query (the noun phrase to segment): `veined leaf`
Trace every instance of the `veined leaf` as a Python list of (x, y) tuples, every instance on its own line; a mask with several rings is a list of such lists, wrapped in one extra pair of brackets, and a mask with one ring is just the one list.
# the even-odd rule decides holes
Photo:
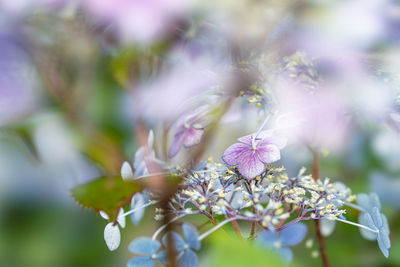
[(85, 184), (80, 185), (72, 189), (71, 192), (73, 197), (78, 203), (84, 207), (94, 209), (97, 213), (101, 210), (107, 213), (110, 221), (115, 221), (119, 210), (123, 206), (130, 203), (131, 199), (135, 193), (142, 191), (143, 185), (137, 181), (133, 180), (125, 181), (119, 176), (115, 176), (111, 177), (101, 177)]

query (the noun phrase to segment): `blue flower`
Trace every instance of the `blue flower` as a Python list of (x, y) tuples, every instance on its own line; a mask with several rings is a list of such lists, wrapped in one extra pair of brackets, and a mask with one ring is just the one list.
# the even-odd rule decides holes
[(186, 241), (177, 233), (173, 231), (169, 232), (163, 236), (162, 241), (163, 245), (167, 248), (167, 235), (171, 235), (173, 240), (176, 252), (178, 256), (178, 265), (181, 267), (194, 267), (198, 265), (198, 259), (196, 253), (192, 250), (198, 250), (201, 248), (201, 244), (199, 238), (198, 232), (194, 226), (188, 223), (184, 223), (182, 227), (184, 236)]
[(386, 258), (389, 256), (389, 249), (391, 246), (390, 238), (389, 237), (390, 231), (387, 218), (384, 214), (380, 213), (379, 209), (374, 206), (370, 212), (365, 212), (361, 213), (359, 220), (360, 224), (364, 225), (370, 228), (376, 232), (369, 231), (365, 229), (361, 228), (360, 229), (363, 236), (364, 237), (369, 240), (377, 240), (380, 249)]
[(164, 263), (162, 259), (165, 259), (165, 252), (163, 251), (156, 253), (161, 246), (160, 242), (146, 237), (141, 237), (134, 240), (129, 246), (129, 250), (133, 253), (143, 255), (138, 257), (133, 258), (127, 262), (127, 267), (155, 267), (155, 260), (158, 260)]
[(307, 231), (307, 227), (301, 223), (297, 223), (292, 225), (285, 228), (281, 231), (279, 233), (275, 231), (264, 231), (259, 235), (258, 240), (259, 243), (269, 248), (275, 249), (287, 262), (291, 261), (293, 257), (292, 250), (287, 246), (293, 246), (299, 244), (304, 238)]
[(360, 228), (361, 235), (366, 239), (372, 241), (378, 240), (377, 241), (380, 249), (386, 258), (389, 256), (389, 249), (391, 246), (390, 238), (389, 237), (390, 231), (388, 221), (386, 216), (381, 213), (381, 204), (378, 195), (374, 193), (368, 194), (357, 194), (357, 204), (363, 209), (359, 216), (359, 223), (368, 227), (377, 232), (375, 232), (362, 228)]

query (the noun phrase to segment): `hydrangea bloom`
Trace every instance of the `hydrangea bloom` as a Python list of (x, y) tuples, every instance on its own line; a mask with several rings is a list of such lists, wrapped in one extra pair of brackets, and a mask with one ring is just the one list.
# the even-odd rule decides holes
[(293, 246), (299, 244), (304, 238), (307, 232), (307, 228), (304, 224), (300, 223), (295, 224), (291, 225), (284, 229), (280, 232), (274, 231), (264, 231), (260, 234), (258, 238), (258, 242), (263, 245), (275, 249), (288, 263), (293, 259), (293, 254), (289, 246)]
[(134, 240), (129, 246), (129, 250), (134, 253), (142, 255), (144, 256), (140, 256), (130, 259), (127, 264), (127, 267), (136, 267), (141, 266), (150, 267), (155, 266), (155, 260), (163, 261), (165, 257), (164, 252), (157, 252), (161, 246), (160, 242), (158, 240), (154, 240), (150, 238), (141, 237)]
[(286, 139), (274, 136), (271, 131), (262, 131), (256, 138), (252, 135), (245, 136), (238, 139), (239, 143), (236, 143), (227, 148), (223, 154), (222, 158), (224, 162), (231, 166), (238, 166), (238, 170), (246, 179), (252, 179), (261, 174), (265, 169), (265, 164), (269, 164), (279, 160), (280, 158), (280, 151), (286, 144)]

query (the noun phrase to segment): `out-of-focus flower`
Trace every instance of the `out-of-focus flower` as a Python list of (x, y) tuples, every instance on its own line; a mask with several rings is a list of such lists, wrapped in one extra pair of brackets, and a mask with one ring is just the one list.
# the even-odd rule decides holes
[(84, 5), (93, 15), (101, 19), (114, 25), (125, 42), (133, 42), (145, 44), (160, 39), (172, 30), (174, 24), (188, 12), (192, 1), (176, 0), (111, 0), (107, 1), (91, 0), (85, 0)]
[(167, 247), (167, 235), (172, 235), (170, 236), (173, 240), (174, 244), (178, 257), (179, 266), (184, 267), (194, 267), (198, 265), (198, 259), (196, 253), (192, 250), (199, 250), (201, 246), (198, 233), (196, 228), (192, 225), (188, 223), (184, 223), (182, 226), (183, 231), (186, 241), (176, 232), (170, 232), (165, 235), (162, 240), (164, 246)]
[(147, 119), (153, 121), (155, 120), (170, 123), (185, 114), (205, 105), (213, 105), (221, 100), (220, 95), (221, 91), (218, 86), (221, 84), (224, 66), (221, 62), (216, 62), (207, 55), (200, 55), (193, 57), (186, 51), (179, 50), (171, 53), (165, 60), (159, 75), (155, 78), (141, 84), (136, 98), (141, 100), (138, 104), (141, 111), (141, 115)]
[(29, 56), (22, 43), (13, 35), (2, 32), (0, 32), (0, 51), (2, 51), (0, 55), (0, 126), (20, 118), (32, 111), (38, 101), (39, 92), (37, 75), (33, 66), (29, 59)]
[(160, 251), (162, 252), (157, 253), (158, 249), (162, 246), (158, 240), (154, 240), (150, 238), (145, 237), (141, 237), (134, 240), (129, 246), (130, 251), (136, 254), (143, 255), (138, 257), (133, 258), (127, 262), (127, 267), (147, 266), (152, 267), (150, 266), (155, 266), (155, 259), (164, 262), (165, 256), (165, 251)]
[[(124, 210), (121, 208), (117, 216), (117, 223), (115, 226), (114, 222), (111, 222), (106, 225), (104, 232), (104, 239), (109, 250), (112, 251), (116, 250), (119, 247), (121, 239), (121, 234), (119, 228), (119, 226), (123, 228), (125, 228), (126, 224), (126, 220), (124, 215), (123, 217)], [(104, 211), (100, 211), (100, 214), (104, 219), (109, 220), (108, 216)]]
[(156, 165), (162, 166), (166, 163), (156, 158), (154, 148), (153, 150), (154, 142), (154, 134), (152, 130), (148, 133), (148, 143), (144, 146), (140, 147), (135, 154), (134, 163), (133, 165), (135, 170), (134, 174), (130, 164), (126, 160), (123, 164), (121, 168), (121, 175), (124, 180), (139, 178), (143, 176), (149, 175), (150, 173), (148, 166), (149, 163), (158, 164)]
[(259, 235), (258, 240), (260, 244), (272, 249), (276, 250), (287, 262), (291, 261), (293, 257), (293, 253), (289, 246), (294, 246), (300, 243), (304, 238), (307, 232), (307, 228), (304, 224), (300, 223), (296, 223), (286, 228), (279, 232), (273, 231), (264, 231)]
[(303, 87), (303, 85), (286, 79), (278, 80), (277, 87), (277, 106), (280, 112), (276, 123), (278, 128), (282, 128), (287, 136), (297, 139), (305, 143), (309, 146), (317, 150), (322, 148), (326, 148), (332, 150), (339, 149), (344, 146), (348, 123), (347, 110), (340, 95), (333, 89), (323, 88), (319, 88), (311, 91)]
[(172, 158), (179, 152), (182, 145), (186, 148), (188, 148), (199, 144), (203, 135), (206, 124), (205, 120), (196, 114), (192, 114), (187, 116), (183, 116), (178, 122), (176, 128), (176, 132), (173, 139), (169, 152), (169, 157)]
[(400, 179), (396, 178), (392, 178), (388, 177), (382, 173), (373, 173), (370, 178), (370, 186), (371, 190), (374, 190), (379, 196), (382, 201), (387, 204), (397, 206), (395, 207), (400, 208)]
[(392, 148), (400, 146), (400, 141), (398, 133), (389, 129), (384, 129), (380, 131), (375, 135), (374, 135), (373, 139), (371, 143), (373, 151), (375, 152), (380, 159), (382, 159), (382, 163), (384, 164), (386, 169), (393, 172), (396, 172), (400, 170), (400, 167), (398, 163), (398, 159), (400, 156), (400, 150)]
[(227, 148), (223, 154), (222, 158), (225, 163), (231, 166), (237, 166), (240, 173), (247, 179), (252, 179), (261, 174), (265, 169), (265, 164), (269, 164), (279, 160), (280, 158), (280, 151), (286, 144), (286, 139), (275, 136), (270, 131), (264, 131), (254, 138), (254, 135), (245, 136), (238, 139), (239, 143), (236, 143)]

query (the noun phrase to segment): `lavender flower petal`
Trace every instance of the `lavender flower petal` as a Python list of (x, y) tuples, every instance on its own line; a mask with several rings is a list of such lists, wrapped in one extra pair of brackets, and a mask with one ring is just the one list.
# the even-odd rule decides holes
[(245, 178), (250, 179), (254, 178), (259, 175), (263, 172), (265, 167), (264, 164), (259, 159), (256, 152), (254, 151), (248, 151), (240, 160), (239, 164), (238, 165), (238, 169), (239, 171)]
[(191, 147), (200, 143), (204, 130), (200, 129), (190, 128), (186, 130), (183, 139), (183, 144), (186, 148)]
[(249, 152), (251, 149), (250, 147), (244, 144), (239, 143), (235, 143), (226, 149), (223, 154), (222, 158), (225, 163), (232, 166), (237, 165), (239, 165), (238, 164), (245, 153)]

